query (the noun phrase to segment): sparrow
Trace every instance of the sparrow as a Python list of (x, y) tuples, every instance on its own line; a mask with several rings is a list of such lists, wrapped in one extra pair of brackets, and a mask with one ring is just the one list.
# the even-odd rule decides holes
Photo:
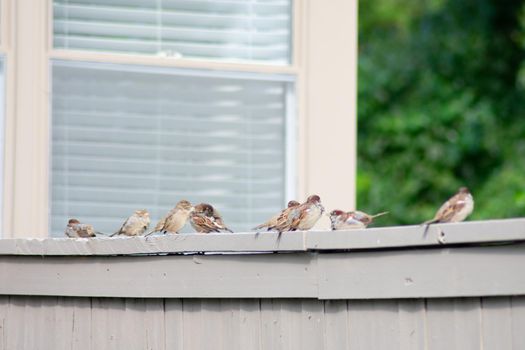
[(96, 237), (96, 235), (100, 233), (94, 230), (92, 225), (79, 223), (81, 222), (76, 219), (70, 219), (66, 227), (65, 232), (65, 236), (72, 238), (87, 238)]
[(423, 225), (429, 225), (435, 223), (442, 223), (459, 222), (465, 220), (472, 212), (474, 208), (474, 202), (473, 197), (469, 191), (467, 187), (461, 187), (456, 194), (443, 204), (432, 219), (423, 223)]
[(148, 236), (155, 232), (170, 233), (177, 234), (179, 230), (183, 228), (194, 209), (189, 201), (185, 200), (182, 200), (177, 203), (175, 207), (168, 212), (156, 225), (154, 229), (146, 234), (145, 236)]
[(275, 215), (263, 224), (257, 226), (252, 230), (257, 230), (265, 228), (269, 231), (276, 228), (280, 226), (280, 223), (284, 220), (285, 222), (288, 215), (288, 213), (292, 210), (289, 208), (293, 208), (300, 205), (300, 203), (294, 200), (292, 200), (288, 202), (287, 208), (283, 210), (279, 213)]
[(294, 231), (297, 230), (305, 231), (311, 229), (317, 222), (321, 217), (324, 212), (324, 208), (320, 202), (320, 197), (317, 195), (312, 195), (308, 197), (306, 202), (292, 209), (287, 218), (288, 230)]
[(142, 210), (137, 210), (129, 217), (128, 217), (119, 230), (111, 235), (110, 237), (117, 235), (134, 236), (138, 236), (144, 234), (150, 224), (150, 219), (149, 212), (144, 209)]
[(220, 215), (217, 210), (213, 208), (210, 204), (205, 203), (201, 203), (197, 205), (196, 204), (195, 209), (190, 218), (190, 222), (193, 228), (199, 233), (205, 233), (227, 231), (233, 233), (233, 231), (226, 227)]
[(341, 210), (333, 210), (329, 215), (331, 223), (331, 229), (334, 230), (359, 229), (365, 228), (372, 223), (374, 218), (387, 214), (389, 212), (384, 212), (373, 215), (370, 215), (361, 211), (355, 211), (345, 212)]

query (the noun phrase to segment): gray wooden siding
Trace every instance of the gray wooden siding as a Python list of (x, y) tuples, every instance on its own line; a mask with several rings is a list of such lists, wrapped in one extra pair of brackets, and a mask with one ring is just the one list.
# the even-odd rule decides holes
[(279, 240), (274, 233), (253, 234), (189, 235), (143, 238), (89, 239), (0, 240), (0, 350), (121, 349), (247, 350), (288, 349), (308, 350), (337, 349), (392, 349), (525, 350), (525, 219), (434, 225), (425, 234), (423, 226), (416, 226), (333, 232), (297, 232), (285, 234)]
[(352, 300), (323, 301), (312, 299), (151, 299), (0, 296), (0, 350), (37, 349), (42, 350), (83, 349), (163, 349), (208, 350), (295, 349), (299, 350), (372, 349), (486, 350), (525, 349), (525, 297), (376, 300)]
[(352, 299), (373, 299), (525, 295), (525, 244), (511, 244), (498, 246), (458, 247), (442, 247), (429, 249), (385, 250), (328, 253), (324, 252), (303, 252), (272, 254), (125, 256), (0, 256), (0, 295), (36, 295), (96, 297), (223, 298), (283, 298)]

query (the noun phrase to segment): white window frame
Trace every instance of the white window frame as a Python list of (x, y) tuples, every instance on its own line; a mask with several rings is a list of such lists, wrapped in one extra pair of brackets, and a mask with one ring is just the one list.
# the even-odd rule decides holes
[(4, 130), (5, 134), (3, 188), (2, 237), (45, 237), (49, 235), (50, 187), (50, 72), (51, 60), (68, 60), (205, 70), (234, 73), (241, 72), (295, 77), (295, 93), (287, 93), (287, 114), (296, 118), (287, 118), (286, 165), (286, 198), (303, 200), (310, 193), (318, 193), (326, 207), (350, 209), (355, 207), (356, 150), (357, 0), (341, 0), (319, 1), (293, 0), (293, 32), (292, 63), (286, 66), (261, 64), (217, 62), (193, 59), (63, 50), (52, 49), (52, 0), (1, 0), (0, 52), (5, 58), (5, 77), (6, 85)]

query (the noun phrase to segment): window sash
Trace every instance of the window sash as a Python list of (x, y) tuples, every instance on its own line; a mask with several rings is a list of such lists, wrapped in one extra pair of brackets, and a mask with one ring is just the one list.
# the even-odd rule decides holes
[[(295, 146), (296, 140), (291, 138), (295, 137), (296, 118), (295, 111), (295, 97), (292, 88), (295, 81), (294, 77), (290, 75), (267, 75), (263, 74), (202, 70), (195, 70), (129, 65), (122, 65), (67, 61), (53, 60), (53, 66), (62, 68), (93, 69), (105, 71), (119, 72), (160, 75), (167, 77), (186, 79), (199, 79), (204, 78), (211, 79), (230, 79), (233, 81), (240, 81), (244, 80), (250, 84), (258, 81), (263, 82), (283, 83), (286, 88), (282, 97), (285, 107), (283, 124), (278, 127), (283, 129), (284, 135), (282, 152), (284, 169), (282, 169), (284, 182), (282, 184), (284, 191), (281, 188), (282, 199), (275, 208), (261, 215), (260, 212), (263, 208), (255, 208), (258, 210), (250, 214), (250, 216), (257, 217), (256, 221), (249, 222), (248, 226), (243, 226), (244, 231), (250, 228), (260, 221), (265, 219), (270, 216), (285, 204), (286, 199), (291, 198), (295, 195), (295, 163)], [(51, 231), (58, 235), (61, 234), (61, 227), (56, 221), (56, 217), (50, 221)], [(250, 99), (260, 99), (259, 97), (251, 95), (246, 95), (235, 93), (235, 98), (240, 98), (239, 101)], [(152, 208), (150, 203), (150, 209), (154, 210), (154, 219), (158, 219), (158, 204)], [(206, 201), (206, 198), (198, 195), (194, 196), (189, 195), (189, 198), (199, 198), (199, 201)], [(140, 152), (155, 152), (156, 150), (150, 150), (144, 149)], [(55, 132), (64, 133), (63, 129), (55, 129)], [(233, 215), (225, 211), (225, 218)], [(59, 148), (67, 147), (67, 145), (60, 143)], [(213, 195), (208, 200), (213, 203)], [(169, 179), (163, 178), (163, 184)], [(56, 152), (57, 143), (53, 147)], [(161, 208), (166, 212), (169, 208)], [(241, 207), (238, 209), (242, 212), (244, 209)], [(64, 172), (62, 176), (69, 176)], [(130, 213), (125, 215), (130, 215), (132, 211), (130, 207)], [(94, 128), (92, 132), (98, 132)], [(177, 199), (183, 199), (182, 195)], [(58, 118), (59, 114), (53, 117)], [(75, 132), (82, 132), (80, 129)], [(59, 93), (59, 91), (54, 91), (54, 93)], [(176, 194), (172, 194), (174, 199)], [(249, 194), (245, 196), (251, 198)], [(230, 198), (229, 200), (237, 201)]]
[(295, 26), (293, 21), (294, 11), (291, 0), (242, 1), (230, 0), (201, 1), (175, 0), (143, 1), (125, 1), (84, 1), (54, 0), (53, 5), (53, 47), (57, 49), (80, 50), (134, 54), (181, 57), (204, 60), (287, 65), (292, 62)]

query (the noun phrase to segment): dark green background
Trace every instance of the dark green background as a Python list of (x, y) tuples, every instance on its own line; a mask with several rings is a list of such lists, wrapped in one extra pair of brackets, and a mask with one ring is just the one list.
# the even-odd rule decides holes
[(432, 217), (440, 204), (464, 184), (470, 188), (477, 203), (471, 220), (525, 216), (525, 5), (523, 1), (455, 0), (360, 0), (359, 5), (358, 151), (358, 208), (371, 213), (389, 210), (390, 215), (377, 220), (377, 226), (419, 223)]

